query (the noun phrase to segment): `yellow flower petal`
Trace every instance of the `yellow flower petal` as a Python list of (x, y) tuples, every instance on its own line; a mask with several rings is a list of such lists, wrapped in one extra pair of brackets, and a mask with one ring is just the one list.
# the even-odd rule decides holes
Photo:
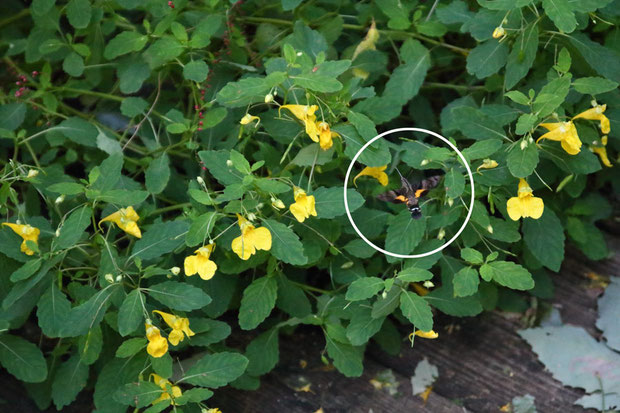
[(602, 163), (607, 167), (612, 167), (612, 165), (608, 157), (607, 152), (605, 147), (598, 147), (596, 146), (591, 148), (592, 151), (597, 154), (600, 158)]
[(610, 132), (610, 122), (608, 118), (603, 114), (606, 109), (606, 104), (602, 105), (598, 105), (579, 114), (573, 117), (572, 119), (578, 119), (597, 120), (600, 122), (600, 126), (602, 133), (607, 134)]
[(334, 135), (340, 136), (333, 132), (331, 132), (329, 124), (325, 122), (320, 122), (316, 125), (319, 132), (319, 141), (320, 147), (324, 150), (330, 149), (333, 145), (332, 139)]
[(245, 113), (247, 114), (241, 119), (239, 123), (242, 125), (246, 125), (256, 120), (257, 121), (257, 127), (259, 122), (260, 124), (260, 118), (257, 116), (250, 115), (249, 113)]
[(315, 112), (319, 107), (316, 105), (284, 105), (279, 108), (279, 110), (286, 109), (290, 111), (295, 117), (303, 122), (305, 126), (305, 130), (309, 137), (315, 142), (319, 142), (319, 131), (317, 127), (316, 120)]
[(270, 231), (264, 227), (259, 227), (248, 233), (246, 237), (249, 243), (251, 243), (256, 250), (270, 250), (272, 243), (272, 239)]
[(358, 55), (364, 51), (369, 50), (375, 50), (376, 48), (375, 44), (379, 38), (379, 32), (376, 28), (376, 24), (373, 19), (371, 26), (368, 31), (364, 39), (359, 43), (354, 52), (351, 60), (355, 60)]
[(161, 336), (161, 333), (159, 329), (150, 324), (146, 323), (145, 326), (146, 332), (146, 336), (149, 342), (147, 346), (147, 353), (156, 358), (162, 357), (168, 350), (168, 342), (165, 338)]
[(202, 247), (195, 251), (195, 255), (186, 257), (184, 262), (185, 272), (188, 277), (198, 273), (203, 280), (209, 280), (214, 276), (217, 266), (214, 262), (209, 259), (210, 255), (216, 244), (208, 244), (206, 247)]
[(555, 141), (560, 141), (563, 149), (568, 153), (572, 155), (578, 154), (582, 145), (577, 133), (577, 131), (572, 121), (567, 122), (547, 123), (543, 123), (539, 125), (550, 131), (538, 138), (537, 142), (543, 139), (547, 139)]
[(413, 334), (422, 338), (430, 339), (434, 339), (438, 338), (439, 334), (432, 330), (428, 331), (424, 331), (418, 330)]
[(183, 332), (180, 330), (173, 330), (169, 333), (168, 338), (168, 340), (171, 344), (175, 346), (179, 344), (179, 342), (183, 341), (184, 337)]
[(16, 234), (20, 236), (23, 240), (20, 246), (20, 250), (27, 255), (33, 255), (34, 251), (29, 248), (26, 241), (31, 241), (38, 245), (38, 238), (40, 234), (40, 230), (37, 228), (29, 225), (8, 223), (4, 223), (1, 225), (7, 226), (13, 230)]
[(355, 185), (357, 179), (362, 176), (369, 176), (374, 178), (378, 180), (381, 185), (386, 186), (388, 185), (389, 181), (388, 175), (384, 172), (387, 167), (387, 165), (379, 167), (366, 167), (358, 174), (354, 177), (353, 181)]
[(294, 193), (295, 203), (290, 205), (289, 209), (294, 216), (299, 222), (303, 222), (307, 218), (312, 215), (313, 216), (317, 216), (315, 205), (315, 199), (313, 195), (308, 196), (305, 191), (298, 187), (294, 187)]
[(247, 243), (247, 241), (244, 241), (244, 236), (242, 235), (233, 240), (231, 246), (232, 250), (243, 260), (249, 259), (255, 252), (255, 248)]
[(511, 219), (516, 221), (523, 217), (530, 217), (534, 219), (537, 219), (541, 217), (544, 211), (544, 204), (542, 199), (538, 197), (534, 197), (531, 189), (525, 180), (526, 179), (520, 179), (518, 192), (518, 196), (510, 198), (507, 203), (507, 211)]
[(126, 208), (122, 208), (118, 211), (112, 214), (111, 214), (100, 220), (100, 222), (113, 222), (121, 229), (127, 233), (141, 239), (141, 232), (136, 222), (140, 219), (138, 215), (132, 206)]

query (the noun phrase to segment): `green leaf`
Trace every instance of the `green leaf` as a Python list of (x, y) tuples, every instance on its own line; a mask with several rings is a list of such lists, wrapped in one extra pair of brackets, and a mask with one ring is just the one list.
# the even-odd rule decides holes
[(177, 40), (171, 37), (162, 37), (154, 42), (143, 54), (145, 60), (153, 70), (175, 59), (183, 52), (184, 48)]
[(50, 287), (41, 297), (38, 302), (37, 316), (39, 326), (44, 334), (49, 337), (64, 337), (63, 331), (66, 327), (68, 322), (68, 318), (71, 311), (71, 303), (66, 297), (58, 288), (54, 282)]
[(122, 114), (131, 118), (135, 117), (144, 113), (149, 105), (147, 101), (141, 98), (135, 97), (127, 97), (122, 101), (120, 108)]
[[(114, 190), (109, 190), (102, 193), (96, 197), (97, 200), (103, 202), (113, 204), (119, 207), (126, 207), (139, 204), (143, 202), (148, 196), (148, 192), (144, 191), (135, 190), (131, 190), (113, 189)], [(87, 190), (87, 197), (89, 194)]]
[(445, 314), (459, 317), (474, 316), (482, 312), (483, 310), (479, 300), (475, 296), (463, 297), (454, 297), (452, 289), (444, 286), (433, 290), (423, 298), (430, 304)]
[(216, 212), (211, 211), (197, 217), (192, 223), (187, 233), (185, 240), (186, 245), (192, 247), (202, 243), (208, 238), (219, 216)]
[(271, 233), (272, 241), (272, 245), (270, 252), (273, 256), (282, 261), (294, 265), (303, 265), (307, 263), (308, 259), (305, 255), (303, 245), (293, 230), (278, 221), (269, 219), (262, 222), (264, 227), (268, 228)]
[(106, 312), (107, 308), (110, 303), (112, 296), (119, 286), (115, 284), (101, 290), (94, 294), (84, 303), (72, 309), (67, 318), (67, 323), (61, 331), (63, 337), (74, 337), (86, 334), (101, 322)]
[(231, 167), (227, 166), (227, 162), (230, 158), (230, 152), (223, 150), (216, 151), (212, 150), (207, 151), (200, 151), (198, 154), (201, 160), (212, 176), (220, 183), (225, 186), (226, 186), (236, 183), (242, 183), (238, 173), (233, 173)]
[(400, 308), (404, 316), (417, 328), (423, 331), (430, 331), (433, 327), (433, 320), (431, 307), (429, 305), (422, 297), (411, 291), (403, 291), (400, 296)]
[(466, 136), (471, 139), (477, 140), (490, 139), (504, 139), (506, 136), (502, 127), (495, 119), (485, 114), (480, 110), (476, 108), (465, 106), (461, 106), (451, 110), (451, 114), (459, 121), (455, 126), (459, 130)]
[(460, 251), (461, 258), (471, 264), (476, 265), (481, 265), (484, 261), (482, 253), (474, 249), (470, 248), (465, 248)]
[(23, 122), (25, 118), (26, 112), (26, 105), (22, 103), (8, 103), (0, 106), (0, 129), (12, 131), (18, 128)]
[(217, 101), (224, 106), (229, 107), (241, 107), (246, 105), (264, 100), (264, 97), (272, 87), (282, 82), (286, 79), (286, 74), (281, 72), (275, 72), (270, 74), (267, 78), (257, 77), (244, 78), (236, 82), (230, 82), (223, 87), (217, 94)]
[(184, 239), (183, 235), (188, 231), (189, 226), (186, 221), (177, 220), (161, 223), (153, 224), (134, 245), (130, 259), (133, 258), (140, 258), (144, 260), (158, 258), (172, 251), (178, 247), (183, 243)]
[(91, 365), (96, 362), (100, 355), (103, 345), (102, 331), (99, 325), (90, 330), (87, 334), (80, 337), (78, 341), (78, 353), (82, 364)]
[(523, 150), (517, 145), (513, 147), (512, 151), (508, 154), (507, 161), (508, 168), (513, 176), (520, 178), (524, 178), (531, 175), (538, 164), (539, 158), (538, 150), (534, 144), (528, 144)]
[(0, 336), (0, 364), (11, 374), (19, 380), (28, 383), (39, 383), (44, 381), (47, 377), (47, 365), (40, 349), (32, 343), (20, 337), (2, 333)]
[(483, 79), (497, 73), (506, 64), (508, 55), (508, 47), (505, 42), (500, 43), (495, 39), (491, 39), (478, 45), (473, 49), (472, 49), (467, 57), (467, 63), (466, 68), (468, 73), (475, 75), (479, 79)]
[(46, 188), (49, 191), (65, 195), (76, 195), (84, 192), (84, 186), (80, 184), (71, 182), (63, 182), (59, 183), (53, 184)]
[(79, 77), (83, 74), (85, 66), (84, 65), (84, 61), (82, 57), (78, 54), (74, 52), (69, 53), (63, 62), (63, 70), (68, 74), (73, 77)]
[(285, 11), (289, 11), (294, 10), (300, 3), (301, 5), (302, 0), (281, 0), (282, 8)]
[[(514, 43), (511, 51), (507, 59), (506, 70), (504, 84), (506, 89), (511, 89), (522, 79), (527, 75), (534, 62), (538, 47), (539, 32), (537, 23), (532, 23), (523, 31), (518, 36)], [(525, 103), (517, 102), (523, 104)]]
[(409, 267), (399, 272), (397, 276), (398, 279), (405, 282), (418, 282), (425, 281), (429, 280), (433, 278), (433, 273), (425, 269), (420, 268), (416, 267)]
[[(516, 125), (515, 130), (516, 135), (523, 135), (533, 130), (538, 122), (538, 117), (533, 114), (522, 114), (519, 118)], [(529, 145), (532, 146), (534, 145)]]
[(119, 56), (134, 52), (138, 52), (144, 48), (148, 40), (148, 36), (135, 31), (126, 31), (120, 33), (110, 40), (108, 42), (104, 51), (104, 57), (108, 60), (112, 60)]
[(473, 268), (469, 267), (464, 267), (455, 274), (453, 280), (453, 285), (454, 293), (455, 297), (465, 297), (470, 296), (474, 294), (478, 291), (479, 282), (480, 282), (479, 278), (478, 271)]
[(143, 293), (138, 289), (134, 289), (126, 296), (118, 311), (118, 331), (121, 336), (126, 336), (135, 331), (140, 325), (143, 318), (143, 308), (145, 308), (145, 298)]
[(480, 274), (485, 281), (493, 280), (503, 286), (518, 290), (527, 290), (534, 287), (534, 282), (530, 273), (530, 272), (523, 267), (512, 262), (504, 261), (496, 261), (484, 264), (480, 268)]
[(244, 290), (238, 317), (240, 327), (245, 330), (250, 330), (255, 328), (268, 317), (275, 305), (277, 296), (277, 282), (274, 277), (264, 276), (255, 280)]
[(295, 76), (291, 76), (294, 82), (297, 86), (318, 92), (325, 93), (332, 93), (341, 90), (343, 86), (339, 81), (332, 77), (321, 75), (314, 73), (308, 73), (306, 74), (302, 74)]
[(228, 113), (228, 109), (221, 107), (217, 107), (211, 109), (206, 112), (203, 119), (203, 129), (213, 128), (215, 126), (221, 123), (226, 117)]
[(93, 211), (89, 206), (83, 206), (70, 214), (60, 229), (60, 233), (56, 240), (55, 250), (61, 250), (75, 245), (83, 235), (90, 224)]
[(446, 191), (446, 195), (451, 198), (456, 198), (460, 196), (463, 192), (465, 188), (465, 178), (462, 173), (452, 168), (446, 174), (444, 178), (444, 187)]
[(149, 166), (145, 172), (145, 183), (148, 191), (153, 194), (158, 194), (163, 191), (168, 183), (170, 176), (170, 172), (169, 159), (167, 154), (163, 153), (162, 155), (150, 162)]
[(551, 208), (545, 208), (542, 216), (538, 219), (524, 219), (522, 228), (524, 241), (530, 251), (539, 262), (553, 271), (559, 271), (562, 262), (564, 258), (564, 244), (565, 238), (561, 221), (555, 214)]
[(291, 162), (296, 165), (301, 166), (323, 165), (332, 160), (334, 153), (334, 149), (324, 150), (321, 149), (319, 143), (312, 143), (305, 147), (300, 150), (295, 157)]
[(360, 278), (352, 282), (349, 286), (347, 290), (345, 298), (349, 301), (355, 301), (364, 300), (371, 297), (375, 295), (385, 287), (385, 283), (381, 278), (375, 277), (366, 277), (364, 278)]
[(42, 264), (42, 259), (33, 259), (28, 261), (18, 269), (13, 272), (10, 277), (10, 281), (14, 283), (20, 281), (27, 279), (31, 276), (38, 271)]
[(609, 251), (604, 237), (600, 230), (592, 223), (579, 218), (572, 217), (568, 217), (566, 224), (567, 233), (574, 242), (589, 259), (594, 260), (599, 260), (607, 258), (609, 255)]
[(243, 174), (250, 174), (251, 172), (250, 164), (244, 156), (244, 155), (233, 149), (230, 149), (230, 161), (232, 162), (232, 166), (236, 169)]
[(85, 386), (87, 382), (89, 369), (87, 365), (82, 363), (79, 356), (75, 355), (67, 361), (61, 364), (56, 373), (52, 385), (52, 397), (57, 410), (61, 411), (63, 407), (69, 405), (74, 401), (78, 394)]
[(150, 76), (151, 72), (149, 66), (141, 60), (136, 59), (127, 63), (119, 64), (118, 69), (118, 76), (120, 83), (120, 91), (125, 94), (130, 94), (139, 91), (143, 84)]
[(587, 94), (594, 95), (605, 93), (614, 90), (618, 88), (620, 84), (614, 81), (599, 77), (585, 77), (577, 79), (573, 82), (573, 87), (579, 92), (583, 94)]
[(148, 342), (146, 338), (140, 337), (135, 337), (125, 341), (120, 345), (116, 351), (115, 356), (119, 358), (127, 358), (132, 356), (136, 354), (142, 350), (146, 348)]
[(54, 5), (56, 0), (33, 0), (32, 4), (31, 5), (31, 9), (34, 15), (39, 16), (43, 16), (49, 12), (52, 8)]
[(231, 333), (231, 329), (229, 325), (223, 322), (215, 320), (208, 320), (202, 319), (207, 323), (208, 330), (205, 332), (192, 337), (192, 345), (197, 346), (209, 346), (212, 344), (217, 343), (223, 340), (228, 337)]
[(335, 340), (327, 334), (325, 335), (327, 346), (326, 346), (328, 355), (333, 359), (334, 366), (343, 374), (347, 377), (360, 377), (363, 371), (363, 366), (362, 362), (363, 358), (363, 347), (355, 347), (351, 345), (342, 343)]
[(620, 82), (620, 52), (601, 45), (591, 40), (585, 35), (581, 33), (575, 33), (569, 37), (570, 42), (575, 46), (590, 66), (599, 74), (608, 79), (616, 82)]
[(550, 114), (563, 103), (570, 89), (571, 78), (569, 74), (553, 80), (543, 87), (541, 91), (534, 101), (532, 108), (533, 112), (539, 117), (544, 117)]
[[(317, 217), (321, 219), (329, 219), (346, 214), (344, 203), (344, 194), (343, 187), (336, 186), (328, 188), (324, 187), (320, 187), (312, 194), (315, 198), (315, 208), (317, 213)], [(364, 198), (354, 189), (349, 188), (347, 191), (347, 198), (350, 212), (354, 211), (364, 204)]]
[(487, 139), (480, 141), (476, 142), (467, 148), (462, 151), (463, 155), (469, 160), (474, 160), (481, 159), (489, 157), (494, 154), (500, 149), (502, 145), (502, 141), (499, 139)]
[(371, 317), (371, 308), (363, 306), (355, 308), (352, 318), (346, 330), (346, 335), (352, 345), (363, 345), (380, 330), (385, 320), (385, 317), (375, 318)]
[(510, 10), (516, 8), (520, 8), (526, 6), (534, 0), (477, 0), (478, 4), (479, 4), (485, 8), (491, 10)]
[(278, 335), (278, 328), (273, 328), (260, 335), (249, 344), (246, 350), (246, 355), (249, 359), (249, 363), (247, 367), (247, 373), (254, 376), (260, 376), (267, 373), (273, 369), (279, 360)]
[[(397, 215), (392, 217), (388, 220), (388, 226), (385, 244), (385, 249), (390, 252), (402, 254), (411, 254), (414, 249), (421, 241), (425, 231), (426, 223), (426, 219), (412, 219), (408, 210), (405, 209)], [(388, 260), (389, 263), (393, 258), (389, 257)]]
[(410, 51), (409, 61), (399, 66), (394, 70), (385, 86), (385, 88), (382, 96), (391, 98), (400, 105), (403, 105), (417, 95), (421, 86), (431, 65), (430, 54), (428, 50), (421, 43), (416, 40), (408, 39), (405, 43)]
[(226, 352), (222, 352), (214, 354), (206, 355), (190, 368), (185, 375), (179, 382), (187, 382), (194, 385), (212, 388), (218, 388), (224, 386), (242, 375), (248, 366), (249, 360), (242, 355), (236, 353)]
[(96, 142), (98, 131), (92, 124), (78, 117), (72, 117), (65, 120), (58, 125), (55, 129), (61, 131), (63, 135), (64, 135), (72, 141), (78, 144), (91, 147), (96, 147)]
[(400, 300), (400, 289), (393, 286), (387, 293), (385, 296), (379, 296), (376, 300), (372, 307), (372, 312), (371, 314), (373, 318), (377, 318), (389, 315), (398, 307)]
[(574, 14), (569, 0), (542, 0), (542, 5), (545, 12), (559, 30), (566, 33), (570, 33), (576, 29), (577, 21)]
[(115, 401), (124, 405), (133, 406), (137, 408), (146, 407), (161, 396), (162, 390), (159, 386), (152, 382), (148, 381), (141, 381), (137, 383), (129, 383), (117, 389), (113, 396)]
[(162, 283), (154, 285), (145, 290), (155, 299), (161, 303), (172, 309), (182, 311), (189, 311), (199, 309), (209, 304), (212, 300), (202, 289), (195, 287), (189, 284), (172, 281), (167, 281)]
[(70, 0), (67, 6), (66, 12), (69, 22), (74, 28), (79, 29), (87, 28), (91, 19), (92, 11), (91, 4), (89, 0)]
[(183, 75), (185, 79), (190, 80), (196, 82), (203, 82), (206, 78), (209, 72), (209, 68), (205, 62), (201, 60), (196, 61), (192, 61), (186, 64), (183, 68)]

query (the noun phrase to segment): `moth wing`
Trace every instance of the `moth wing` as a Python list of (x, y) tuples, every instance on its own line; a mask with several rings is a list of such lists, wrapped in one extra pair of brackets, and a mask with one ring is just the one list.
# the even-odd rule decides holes
[(398, 198), (402, 196), (400, 192), (401, 191), (397, 191), (391, 190), (384, 193), (377, 195), (377, 198), (382, 201), (394, 203), (400, 203), (405, 202), (401, 199)]
[(440, 180), (443, 175), (435, 175), (423, 180), (420, 185), (420, 188), (423, 189), (429, 190), (434, 188), (438, 185)]

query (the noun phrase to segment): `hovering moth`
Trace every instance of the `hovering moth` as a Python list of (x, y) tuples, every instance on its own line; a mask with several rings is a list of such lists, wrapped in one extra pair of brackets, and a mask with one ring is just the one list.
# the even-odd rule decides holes
[(418, 219), (422, 216), (420, 208), (418, 204), (421, 197), (427, 194), (429, 190), (436, 187), (440, 180), (442, 175), (435, 175), (416, 183), (413, 183), (407, 180), (397, 169), (401, 179), (401, 188), (397, 190), (391, 190), (378, 195), (377, 198), (383, 201), (395, 203), (405, 203), (413, 219)]

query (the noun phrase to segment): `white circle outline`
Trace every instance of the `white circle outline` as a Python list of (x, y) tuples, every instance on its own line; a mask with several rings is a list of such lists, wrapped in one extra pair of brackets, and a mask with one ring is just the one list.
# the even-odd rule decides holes
[[(346, 213), (351, 224), (358, 235), (370, 246), (376, 250), (390, 256), (398, 258), (422, 258), (436, 253), (441, 251), (451, 244), (464, 230), (470, 219), (473, 211), (475, 196), (474, 181), (471, 169), (467, 161), (461, 152), (447, 139), (441, 135), (435, 132), (421, 128), (407, 127), (389, 130), (378, 135), (367, 142), (361, 148), (352, 159), (345, 176), (344, 187), (344, 202)], [(357, 227), (351, 215), (348, 203), (347, 194), (348, 181), (353, 167), (361, 153), (370, 145), (375, 141), (389, 134), (404, 131), (417, 132), (421, 132), (429, 134), (440, 139), (450, 146), (458, 155), (461, 159), (467, 170), (469, 176), (471, 188), (471, 199), (468, 213), (464, 222), (457, 232), (448, 242), (437, 248), (431, 251), (419, 254), (413, 254), (409, 255), (393, 253), (377, 246), (366, 238)]]

